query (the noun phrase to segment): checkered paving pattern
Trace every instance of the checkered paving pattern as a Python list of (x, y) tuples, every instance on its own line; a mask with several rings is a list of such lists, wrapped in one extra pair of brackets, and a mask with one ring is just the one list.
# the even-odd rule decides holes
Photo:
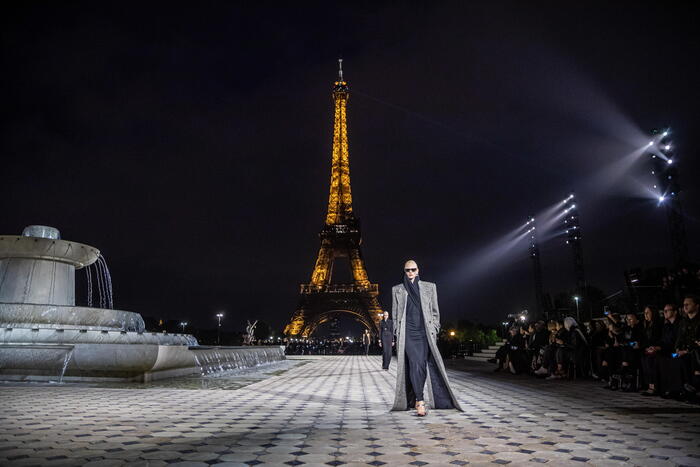
[(581, 465), (700, 466), (700, 409), (693, 405), (606, 391), (590, 381), (546, 381), (488, 373), (480, 363), (448, 372), (465, 411), (431, 411), (426, 419), (415, 417), (414, 412), (388, 413), (392, 401), (395, 371), (382, 371), (380, 356), (311, 357), (311, 362), (241, 388), (224, 390), (155, 388), (146, 389), (32, 385), (0, 387), (0, 466), (25, 466), (198, 465), (325, 465), (330, 466), (373, 465), (524, 465), (543, 464), (561, 466)]

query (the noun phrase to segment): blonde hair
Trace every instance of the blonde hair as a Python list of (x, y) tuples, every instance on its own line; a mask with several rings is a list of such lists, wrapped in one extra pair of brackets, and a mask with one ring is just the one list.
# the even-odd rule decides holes
[(568, 331), (573, 326), (578, 326), (577, 322), (576, 321), (573, 317), (566, 317), (564, 320), (564, 326)]

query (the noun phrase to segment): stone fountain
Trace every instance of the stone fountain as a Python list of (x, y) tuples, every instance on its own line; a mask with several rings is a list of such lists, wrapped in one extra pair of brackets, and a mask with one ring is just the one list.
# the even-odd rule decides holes
[(201, 347), (192, 335), (146, 332), (143, 318), (137, 313), (114, 309), (75, 306), (75, 271), (89, 266), (100, 259), (100, 252), (95, 247), (61, 239), (58, 229), (44, 226), (28, 226), (21, 236), (0, 236), (0, 380), (109, 380), (142, 381), (241, 368), (284, 359), (281, 347)]

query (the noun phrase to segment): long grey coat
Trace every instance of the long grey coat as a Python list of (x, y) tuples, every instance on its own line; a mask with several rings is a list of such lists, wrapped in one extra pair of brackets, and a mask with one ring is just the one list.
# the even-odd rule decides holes
[[(395, 398), (391, 411), (406, 411), (407, 397), (406, 391), (405, 354), (405, 313), (408, 294), (403, 285), (399, 284), (392, 287), (392, 316), (394, 320), (397, 346), (397, 355), (398, 359)], [(437, 346), (437, 334), (440, 328), (440, 318), (436, 288), (434, 283), (423, 281), (419, 281), (421, 304), (430, 351), (444, 380), (447, 387), (455, 409), (463, 411), (457, 400), (449, 383), (443, 361)], [(427, 389), (426, 405), (434, 409), (432, 386), (430, 379), (430, 372), (427, 372)]]

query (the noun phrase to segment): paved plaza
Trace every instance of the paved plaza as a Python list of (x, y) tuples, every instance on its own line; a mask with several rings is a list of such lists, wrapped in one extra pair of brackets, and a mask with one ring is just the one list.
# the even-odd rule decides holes
[(450, 377), (465, 411), (433, 411), (425, 418), (417, 418), (412, 412), (388, 413), (393, 397), (395, 370), (382, 371), (380, 356), (340, 356), (336, 357), (309, 357), (244, 385), (215, 384), (204, 388), (194, 385), (104, 387), (80, 385), (13, 384), (0, 386), (0, 465), (9, 466), (201, 465), (414, 465), (568, 465), (639, 465), (643, 466), (700, 465), (700, 408), (682, 403), (607, 391), (590, 381), (544, 381), (525, 376), (492, 373), (487, 366), (470, 362), (449, 362)]

